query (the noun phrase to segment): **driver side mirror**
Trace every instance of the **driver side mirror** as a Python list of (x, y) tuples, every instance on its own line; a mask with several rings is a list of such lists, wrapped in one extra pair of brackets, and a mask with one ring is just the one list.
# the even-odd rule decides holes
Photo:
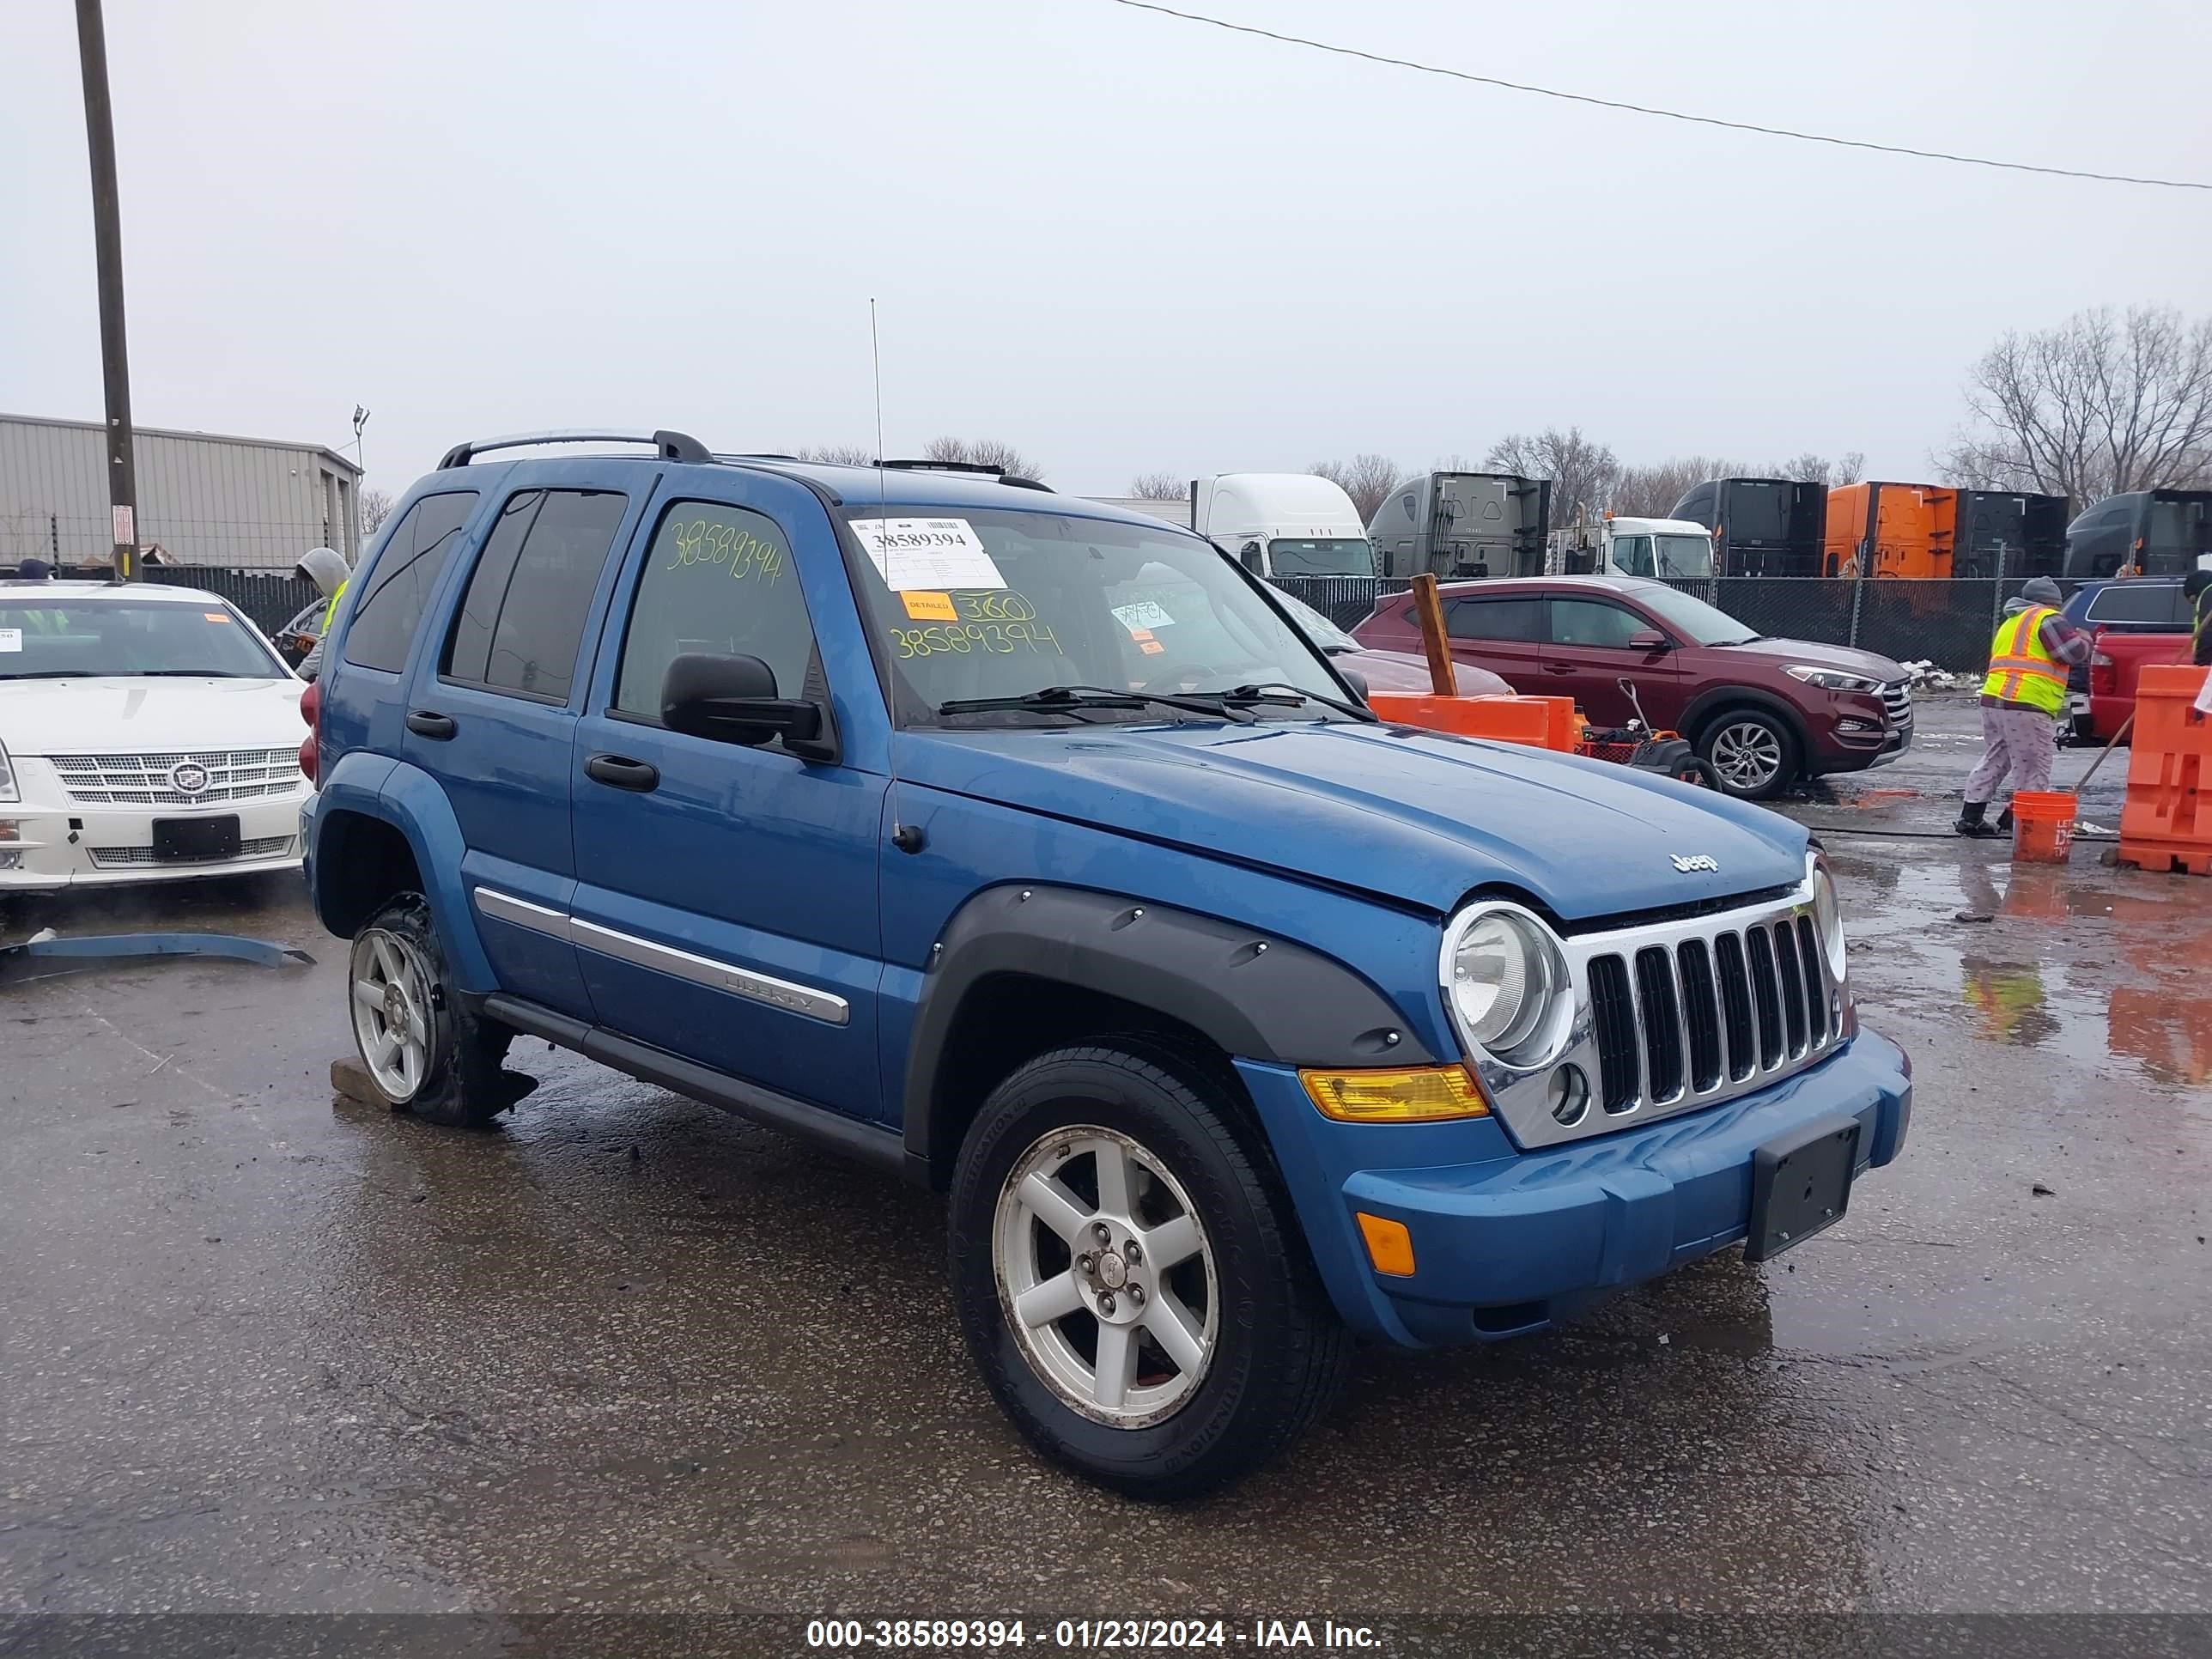
[(1663, 652), (1670, 648), (1671, 642), (1668, 636), (1658, 629), (1646, 629), (1632, 633), (1626, 643), (1630, 650), (1648, 653)]
[(661, 720), (670, 730), (707, 739), (757, 747), (780, 736), (791, 744), (818, 739), (823, 729), (822, 709), (813, 702), (779, 698), (772, 670), (757, 656), (688, 653), (674, 657), (663, 678)]
[(1255, 540), (1245, 543), (1240, 550), (1240, 560), (1245, 568), (1255, 575), (1262, 574), (1261, 556), (1262, 550), (1260, 544)]
[(1367, 702), (1370, 696), (1370, 686), (1365, 676), (1358, 671), (1338, 664), (1336, 667), (1338, 674), (1352, 690), (1363, 703)]

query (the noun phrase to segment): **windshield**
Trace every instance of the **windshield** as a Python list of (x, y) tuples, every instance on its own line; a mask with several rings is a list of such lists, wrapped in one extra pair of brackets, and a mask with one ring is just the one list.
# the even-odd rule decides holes
[(1715, 574), (1711, 538), (1703, 535), (1660, 534), (1655, 537), (1658, 564), (1656, 574), (1669, 578), (1710, 578)]
[[(972, 508), (955, 515), (942, 509), (869, 507), (848, 509), (848, 522), (868, 556), (860, 583), (871, 627), (884, 648), (900, 720), (905, 725), (1067, 725), (1067, 717), (1033, 709), (938, 714), (939, 704), (978, 698), (1018, 697), (1057, 685), (1171, 694), (1219, 692), (1249, 684), (1277, 684), (1337, 699), (1346, 693), (1304, 637), (1267, 605), (1234, 565), (1206, 543), (1169, 529), (1040, 512)], [(1155, 721), (1179, 716), (1151, 705), (1139, 710), (1085, 708), (1078, 719)], [(1334, 718), (1309, 702), (1255, 712), (1261, 718)]]
[(1376, 574), (1372, 548), (1365, 538), (1273, 538), (1268, 543), (1269, 570), (1276, 575), (1334, 575), (1372, 577)]
[(1726, 645), (1743, 643), (1763, 636), (1711, 605), (1680, 590), (1661, 587), (1638, 588), (1633, 596), (1640, 603), (1662, 617), (1674, 629), (1698, 645)]
[(227, 609), (198, 604), (85, 597), (64, 591), (35, 596), (21, 589), (0, 593), (0, 679), (147, 676), (283, 678), (287, 672), (251, 629)]
[(1354, 639), (1317, 610), (1284, 590), (1277, 589), (1274, 596), (1312, 642), (1322, 651), (1332, 655), (1342, 652), (1356, 653), (1363, 649)]

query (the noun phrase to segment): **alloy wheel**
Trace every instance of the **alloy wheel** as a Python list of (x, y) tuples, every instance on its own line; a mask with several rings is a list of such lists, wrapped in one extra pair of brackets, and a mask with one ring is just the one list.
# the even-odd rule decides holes
[(1141, 1428), (1162, 1421), (1188, 1403), (1206, 1376), (1217, 1347), (1219, 1287), (1211, 1243), (1185, 1188), (1155, 1155), (1127, 1134), (1097, 1126), (1070, 1126), (1041, 1136), (1015, 1163), (1001, 1188), (994, 1212), (992, 1255), (1001, 1310), (1026, 1362), (1063, 1404), (1088, 1419), (1121, 1429)]
[(1741, 721), (1724, 726), (1713, 738), (1710, 758), (1711, 764), (1727, 787), (1741, 793), (1765, 788), (1777, 779), (1784, 761), (1780, 738), (1768, 727), (1759, 722)]
[(369, 928), (356, 937), (351, 952), (349, 997), (354, 1028), (362, 1056), (378, 1087), (392, 1101), (405, 1103), (421, 1089), (429, 1070), (432, 1030), (431, 977), (417, 950), (407, 940), (382, 928)]

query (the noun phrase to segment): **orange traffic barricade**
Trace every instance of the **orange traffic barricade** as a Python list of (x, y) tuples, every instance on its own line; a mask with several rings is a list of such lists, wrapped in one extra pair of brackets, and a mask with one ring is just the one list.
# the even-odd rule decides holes
[(2212, 809), (2203, 801), (2203, 787), (2212, 772), (2212, 720), (2191, 707), (2205, 683), (2207, 667), (2185, 665), (2146, 665), (2142, 669), (2136, 695), (2134, 743), (2130, 759), (2126, 798), (2120, 824), (2119, 861), (2150, 871), (2185, 870), (2197, 874), (2212, 874)]
[(1398, 696), (1377, 694), (1366, 699), (1370, 708), (1387, 722), (1565, 751), (1574, 749), (1579, 725), (1572, 699), (1545, 696)]

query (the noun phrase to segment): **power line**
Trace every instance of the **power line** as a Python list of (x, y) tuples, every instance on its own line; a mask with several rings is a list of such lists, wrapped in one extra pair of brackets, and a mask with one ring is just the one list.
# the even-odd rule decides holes
[(2046, 166), (1874, 142), (1690, 113), (1534, 85), (1365, 51), (1176, 9), (1149, 0), (1110, 0), (1110, 3), (1328, 53), (1520, 93), (1626, 112), (1813, 143), (2042, 175), (2180, 190), (2212, 191), (2212, 182), (2136, 176)]

